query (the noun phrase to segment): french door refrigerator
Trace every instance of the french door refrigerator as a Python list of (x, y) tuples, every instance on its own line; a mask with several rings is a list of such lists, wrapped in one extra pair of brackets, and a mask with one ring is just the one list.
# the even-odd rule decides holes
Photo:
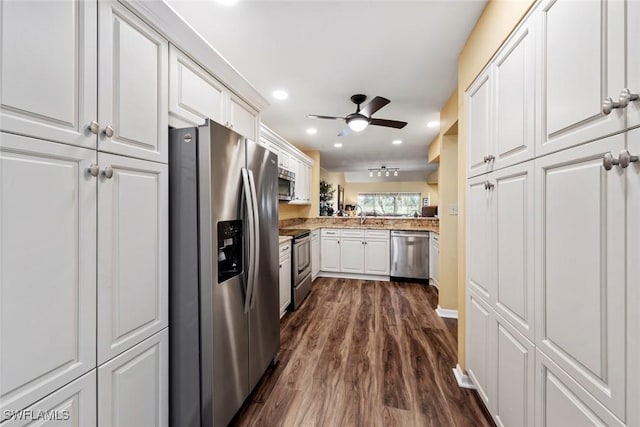
[(208, 119), (204, 126), (170, 130), (170, 413), (171, 425), (177, 427), (220, 427), (228, 424), (272, 361), (276, 360), (279, 348), (278, 237), (278, 185), (276, 156), (254, 142)]

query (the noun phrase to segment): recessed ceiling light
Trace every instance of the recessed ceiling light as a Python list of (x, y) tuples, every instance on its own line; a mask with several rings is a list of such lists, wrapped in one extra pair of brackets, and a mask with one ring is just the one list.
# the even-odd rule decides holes
[(307, 130), (306, 128), (306, 133), (310, 135), (314, 135), (317, 134), (317, 129), (313, 128), (308, 128)]
[(216, 2), (222, 5), (227, 6), (234, 6), (236, 3), (237, 5), (238, 0), (216, 0)]
[(288, 94), (286, 91), (282, 90), (274, 90), (272, 93), (273, 98), (274, 98), (278, 100), (284, 100), (288, 98)]
[(392, 144), (397, 145), (402, 144), (403, 141), (401, 140), (394, 140), (393, 139)]
[(336, 143), (335, 142), (334, 147), (339, 148), (340, 148), (344, 145), (341, 143)]
[(434, 128), (439, 127), (440, 123), (439, 121), (430, 121), (432, 122), (428, 122), (427, 125), (428, 128)]

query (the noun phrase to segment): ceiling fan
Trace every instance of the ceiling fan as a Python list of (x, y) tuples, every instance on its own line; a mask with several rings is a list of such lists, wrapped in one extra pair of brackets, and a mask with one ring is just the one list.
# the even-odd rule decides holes
[(308, 115), (308, 117), (313, 118), (340, 120), (344, 120), (348, 126), (339, 133), (338, 136), (344, 136), (349, 134), (349, 128), (355, 132), (361, 132), (369, 125), (373, 125), (403, 129), (407, 124), (407, 122), (393, 120), (372, 118), (371, 116), (383, 107), (390, 103), (389, 99), (377, 96), (361, 109), (361, 104), (365, 102), (368, 96), (361, 94), (356, 94), (351, 97), (351, 101), (357, 105), (356, 112), (343, 117), (339, 117), (319, 115)]

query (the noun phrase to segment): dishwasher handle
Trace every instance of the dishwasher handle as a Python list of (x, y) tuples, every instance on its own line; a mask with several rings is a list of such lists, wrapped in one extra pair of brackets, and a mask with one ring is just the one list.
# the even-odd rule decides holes
[(429, 232), (420, 232), (400, 231), (391, 231), (391, 237), (406, 237), (423, 238), (428, 239), (429, 237)]

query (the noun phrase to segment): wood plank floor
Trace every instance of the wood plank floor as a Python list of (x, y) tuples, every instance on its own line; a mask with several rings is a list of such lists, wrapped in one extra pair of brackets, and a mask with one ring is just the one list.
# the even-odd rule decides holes
[(275, 427), (280, 426), (430, 426), (438, 427), (457, 426), (465, 427), (494, 426), (485, 415), (475, 392), (459, 388), (451, 371), (457, 362), (456, 321), (440, 319), (435, 312), (437, 296), (432, 287), (419, 284), (319, 278), (314, 282), (310, 295), (296, 312), (286, 314), (281, 323), (281, 349), (279, 362), (269, 370), (231, 423), (235, 426)]

